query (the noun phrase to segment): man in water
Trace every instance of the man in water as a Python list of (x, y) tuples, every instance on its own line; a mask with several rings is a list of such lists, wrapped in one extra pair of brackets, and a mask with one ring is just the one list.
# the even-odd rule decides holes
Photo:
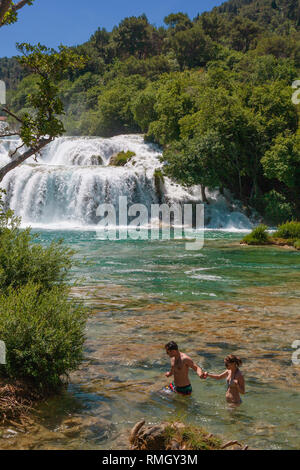
[(192, 387), (190, 383), (189, 376), (189, 368), (192, 368), (197, 374), (200, 378), (204, 378), (204, 374), (202, 369), (194, 363), (192, 359), (185, 354), (180, 352), (177, 345), (173, 340), (165, 345), (166, 352), (170, 358), (171, 366), (171, 370), (165, 374), (167, 378), (168, 377), (174, 376), (174, 381), (166, 388), (172, 391), (186, 396), (191, 395), (192, 391)]

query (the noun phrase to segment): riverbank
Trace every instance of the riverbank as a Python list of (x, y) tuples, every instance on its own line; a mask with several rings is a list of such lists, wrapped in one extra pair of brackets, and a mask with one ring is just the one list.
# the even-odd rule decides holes
[(296, 250), (300, 250), (300, 222), (294, 221), (286, 222), (286, 223), (279, 226), (275, 232), (271, 235), (269, 234), (267, 225), (262, 224), (254, 228), (251, 233), (247, 234), (239, 243), (254, 246), (266, 246), (271, 245), (294, 248)]

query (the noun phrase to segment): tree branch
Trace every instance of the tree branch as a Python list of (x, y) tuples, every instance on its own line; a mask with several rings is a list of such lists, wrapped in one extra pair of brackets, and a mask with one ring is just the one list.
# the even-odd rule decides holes
[(41, 150), (44, 147), (54, 139), (52, 138), (47, 138), (49, 139), (44, 139), (40, 140), (38, 144), (33, 148), (30, 149), (0, 169), (0, 182), (1, 182), (7, 173), (12, 170), (18, 166), (30, 157)]
[(20, 0), (17, 4), (13, 4), (12, 0), (0, 0), (0, 27), (4, 26), (5, 22), (3, 23), (6, 13), (15, 13), (26, 5), (30, 5), (32, 2), (32, 0)]
[(0, 133), (0, 138), (11, 137), (15, 136), (19, 136), (21, 135), (17, 132), (12, 132), (4, 134)]
[(2, 23), (5, 15), (10, 8), (11, 8), (12, 0), (0, 0), (0, 26), (2, 26)]
[(22, 119), (17, 116), (9, 110), (7, 109), (9, 108), (2, 108), (1, 111), (2, 111), (9, 115), (15, 119), (22, 124), (23, 124), (23, 123)]
[(15, 11), (19, 10), (20, 9), (25, 6), (25, 5), (29, 3), (30, 0), (22, 0), (20, 1), (16, 4), (11, 7), (12, 10)]

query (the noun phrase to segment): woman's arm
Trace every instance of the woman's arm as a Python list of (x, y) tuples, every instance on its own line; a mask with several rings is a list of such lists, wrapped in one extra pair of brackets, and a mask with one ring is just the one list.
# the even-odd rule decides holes
[(218, 374), (214, 374), (206, 373), (206, 376), (214, 379), (219, 380), (226, 378), (228, 374), (228, 371), (227, 370), (225, 371), (221, 374), (217, 375)]

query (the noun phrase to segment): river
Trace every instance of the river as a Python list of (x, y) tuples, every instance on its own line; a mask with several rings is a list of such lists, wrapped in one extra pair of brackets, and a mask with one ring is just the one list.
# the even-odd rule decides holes
[[(214, 191), (208, 194), (210, 205), (206, 208), (204, 248), (188, 252), (184, 240), (107, 240), (95, 229), (97, 205), (102, 202), (116, 204), (120, 196), (127, 196), (129, 204), (142, 203), (148, 208), (159, 200), (153, 177), (154, 171), (161, 166), (159, 149), (144, 143), (141, 136), (119, 136), (111, 139), (89, 138), (62, 138), (50, 145), (36, 161), (32, 160), (6, 175), (2, 185), (7, 191), (5, 201), (22, 219), (22, 226), (32, 226), (39, 234), (38, 241), (45, 245), (58, 238), (64, 238), (66, 244), (76, 250), (79, 264), (71, 273), (72, 280), (78, 280), (78, 285), (72, 292), (90, 305), (92, 311), (86, 328), (85, 359), (79, 370), (71, 374), (69, 386), (59, 395), (38, 406), (31, 423), (24, 428), (13, 427), (0, 429), (0, 449), (128, 449), (128, 430), (141, 418), (152, 424), (162, 420), (183, 419), (229, 439), (238, 439), (253, 448), (268, 449), (300, 449), (300, 366), (292, 363), (293, 341), (300, 340), (299, 303), (300, 295), (299, 252), (281, 247), (258, 247), (240, 246), (239, 241), (252, 224), (237, 202)], [(247, 391), (239, 408), (231, 409), (225, 402), (225, 383), (210, 379), (201, 380), (191, 371), (193, 395), (187, 398), (162, 394), (161, 389), (167, 382), (164, 375), (170, 366), (163, 346), (170, 340), (176, 341), (181, 349), (210, 372), (220, 372), (224, 369), (223, 358), (233, 352), (242, 358)], [(162, 191), (166, 202), (199, 201), (199, 188), (188, 191), (166, 179)], [(124, 168), (109, 167), (110, 156), (122, 150), (133, 150), (137, 156)], [(17, 144), (11, 138), (0, 144), (0, 161), (7, 162), (8, 152)]]

